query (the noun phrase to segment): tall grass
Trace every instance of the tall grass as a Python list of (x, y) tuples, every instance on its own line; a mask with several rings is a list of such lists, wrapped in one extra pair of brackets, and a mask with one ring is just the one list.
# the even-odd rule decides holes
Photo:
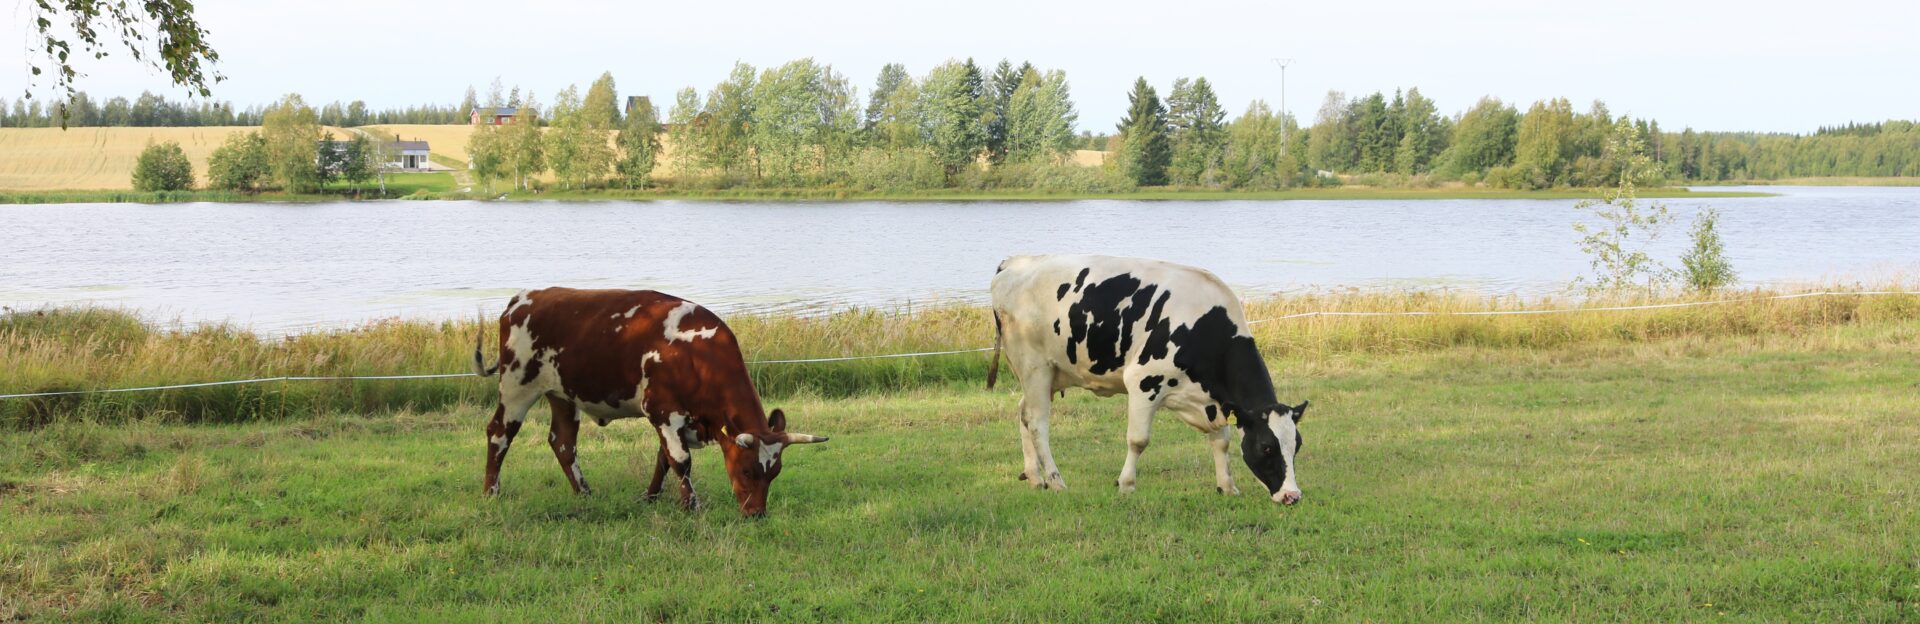
[[(99, 309), (54, 309), (0, 314), (0, 394), (136, 387), (284, 376), (346, 376), (451, 373), (468, 371), (476, 322), (383, 321), (352, 329), (274, 338), (229, 325), (163, 329), (128, 312)], [(1264, 353), (1282, 366), (1356, 356), (1425, 352), (1451, 348), (1542, 349), (1588, 343), (1628, 344), (1725, 336), (1796, 335), (1856, 323), (1920, 320), (1920, 294), (1873, 297), (1845, 296), (1753, 301), (1777, 292), (1751, 291), (1651, 301), (1657, 304), (1725, 300), (1726, 304), (1651, 310), (1491, 316), (1302, 317), (1260, 323), (1252, 329)], [(422, 410), (491, 401), (492, 380), (451, 378), (422, 380), (302, 381), (0, 400), (0, 427), (34, 427), (69, 419), (228, 422), (306, 417), (317, 413)], [(949, 305), (892, 312), (858, 309), (818, 316), (746, 315), (729, 319), (751, 360), (799, 359), (969, 349), (992, 344), (991, 316), (983, 306)], [(914, 388), (982, 384), (989, 354), (966, 354), (824, 363), (764, 364), (751, 367), (755, 383), (769, 398), (841, 397)], [(1465, 312), (1533, 310), (1618, 303), (1491, 298), (1434, 292), (1384, 293), (1348, 291), (1274, 298), (1248, 303), (1248, 319), (1269, 319), (1310, 312)]]

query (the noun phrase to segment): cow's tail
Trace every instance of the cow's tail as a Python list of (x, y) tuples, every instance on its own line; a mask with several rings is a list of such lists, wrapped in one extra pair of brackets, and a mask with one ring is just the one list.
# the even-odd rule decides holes
[(989, 390), (993, 389), (996, 383), (1001, 359), (1001, 351), (1003, 344), (1003, 328), (998, 310), (994, 310), (995, 338), (987, 378), (986, 385)]
[(492, 365), (485, 362), (483, 351), (486, 323), (484, 312), (476, 329), (476, 337), (473, 355), (473, 370), (476, 375), (482, 377), (490, 377), (498, 371), (499, 365), (498, 359)]

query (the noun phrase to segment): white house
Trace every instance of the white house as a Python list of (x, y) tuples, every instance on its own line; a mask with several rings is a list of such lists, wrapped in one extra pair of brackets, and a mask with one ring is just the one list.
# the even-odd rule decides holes
[(425, 171), (429, 169), (429, 143), (423, 140), (413, 141), (404, 141), (396, 140), (389, 145), (394, 160), (388, 166), (394, 169), (402, 171)]

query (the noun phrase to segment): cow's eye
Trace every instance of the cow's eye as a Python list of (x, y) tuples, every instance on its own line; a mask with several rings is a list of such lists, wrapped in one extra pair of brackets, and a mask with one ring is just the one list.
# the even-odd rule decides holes
[(1263, 454), (1267, 455), (1271, 455), (1275, 454), (1276, 450), (1275, 446), (1269, 445), (1263, 445), (1261, 448)]

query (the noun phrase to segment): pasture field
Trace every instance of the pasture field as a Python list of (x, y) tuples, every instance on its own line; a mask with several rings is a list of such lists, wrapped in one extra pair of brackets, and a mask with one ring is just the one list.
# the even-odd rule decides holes
[[(131, 189), (131, 175), (138, 156), (149, 142), (177, 141), (193, 164), (197, 185), (206, 185), (207, 158), (230, 134), (258, 130), (254, 127), (177, 127), (173, 128), (89, 127), (63, 130), (56, 128), (1, 128), (0, 130), (0, 192)], [(336, 138), (351, 138), (343, 129), (327, 127)]]
[[(765, 520), (739, 518), (712, 449), (696, 452), (695, 485), (711, 506), (696, 512), (640, 501), (655, 442), (645, 427), (628, 421), (583, 432), (580, 446), (595, 495), (574, 497), (541, 443), (542, 409), (508, 460), (497, 500), (479, 495), (486, 405), (419, 411), (317, 413), (274, 422), (217, 425), (81, 422), (0, 433), (0, 618), (64, 621), (346, 620), (959, 621), (1316, 620), (1909, 621), (1920, 616), (1920, 419), (1920, 328), (1910, 321), (1855, 323), (1801, 333), (1571, 344), (1541, 349), (1460, 346), (1430, 351), (1275, 361), (1281, 397), (1312, 399), (1301, 463), (1305, 502), (1285, 509), (1256, 494), (1216, 495), (1202, 438), (1162, 417), (1134, 495), (1113, 491), (1125, 439), (1120, 402), (1072, 391), (1059, 405), (1053, 437), (1070, 490), (1041, 493), (1014, 479), (1020, 463), (1011, 392), (943, 385), (833, 399), (806, 392), (776, 400), (802, 429), (835, 439), (789, 453)], [(1241, 487), (1259, 488), (1236, 460)]]
[[(1135, 494), (1121, 497), (1111, 486), (1124, 454), (1123, 401), (1070, 391), (1056, 409), (1054, 439), (1069, 491), (1037, 492), (1020, 480), (1012, 384), (983, 391), (983, 358), (975, 355), (758, 373), (771, 406), (786, 408), (798, 430), (833, 436), (832, 442), (793, 450), (763, 520), (740, 519), (712, 448), (696, 452), (695, 484), (710, 506), (697, 512), (640, 500), (655, 449), (652, 432), (631, 420), (583, 430), (580, 447), (594, 496), (573, 497), (541, 440), (545, 408), (538, 408), (506, 465), (500, 498), (479, 495), (490, 381), (366, 382), (129, 395), (63, 405), (54, 419), (10, 418), (0, 435), (0, 618), (58, 621), (371, 620), (983, 621), (1312, 620), (1913, 621), (1920, 611), (1920, 313), (1920, 297), (1797, 299), (1640, 312), (1483, 318), (1309, 319), (1259, 329), (1282, 400), (1311, 399), (1300, 466), (1306, 501), (1291, 508), (1271, 504), (1236, 459), (1242, 497), (1216, 495), (1202, 437), (1162, 416)], [(0, 316), (1, 393), (61, 377), (114, 385), (258, 369), (434, 372), (465, 366), (472, 324), (395, 323), (271, 344), (227, 327), (182, 334), (147, 329), (125, 313), (85, 311)], [(825, 318), (732, 318), (752, 354), (879, 352), (937, 345), (972, 346), (984, 333), (979, 309), (954, 306), (901, 315), (855, 312)], [(1518, 304), (1443, 297), (1335, 295), (1254, 304), (1254, 319), (1300, 309), (1486, 309)]]

